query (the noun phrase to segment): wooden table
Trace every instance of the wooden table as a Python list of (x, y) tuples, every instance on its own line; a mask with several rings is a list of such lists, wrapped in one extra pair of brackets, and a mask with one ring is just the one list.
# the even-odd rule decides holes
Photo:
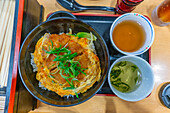
[[(169, 76), (170, 70), (169, 71), (170, 63), (170, 43), (169, 45), (170, 39), (170, 26), (160, 27), (157, 26), (153, 24), (155, 31), (155, 38), (151, 51), (151, 65), (154, 72), (155, 81), (155, 85), (153, 90), (150, 96), (147, 98), (137, 102), (127, 102), (117, 97), (95, 96), (93, 97), (89, 100), (79, 105), (71, 107), (63, 108), (50, 106), (38, 101), (38, 103), (39, 107), (35, 110), (34, 111), (30, 111), (30, 113), (45, 113), (43, 112), (50, 113), (126, 113), (170, 113), (170, 109), (167, 108), (162, 105), (158, 97), (158, 93), (162, 85), (167, 82), (170, 82), (170, 74)], [(163, 0), (145, 0), (132, 12), (139, 13), (146, 15), (151, 18), (151, 13), (154, 8)], [(46, 17), (48, 13), (60, 10), (66, 10), (60, 6), (56, 1), (57, 0), (38, 0), (39, 3), (44, 6), (45, 10), (45, 12), (44, 16)], [(78, 2), (83, 5), (88, 5), (109, 6), (114, 7), (116, 3), (117, 0), (75, 0)], [(84, 12), (80, 12), (83, 13), (112, 14), (112, 12), (96, 11), (88, 11)]]

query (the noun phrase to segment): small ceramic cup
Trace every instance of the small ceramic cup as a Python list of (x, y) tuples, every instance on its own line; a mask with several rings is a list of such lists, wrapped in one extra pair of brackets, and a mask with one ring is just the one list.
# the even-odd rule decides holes
[[(124, 56), (119, 58), (111, 65), (108, 75), (108, 79), (109, 85), (112, 91), (120, 98), (124, 100), (133, 102), (141, 100), (145, 98), (152, 92), (154, 85), (154, 75), (151, 67), (150, 64), (143, 59), (137, 56)], [(127, 61), (131, 62), (136, 65), (139, 69), (141, 73), (141, 77), (142, 79), (141, 83), (138, 88), (130, 92), (124, 92), (124, 93), (119, 91), (115, 88), (112, 85), (110, 80), (110, 76), (111, 70), (116, 63), (120, 62), (121, 61)]]
[[(150, 21), (144, 16), (140, 14), (134, 13), (127, 13), (119, 17), (115, 20), (111, 26), (110, 31), (110, 39), (112, 44), (115, 49), (121, 53), (125, 54), (126, 55), (139, 55), (147, 51), (151, 46), (154, 40), (154, 35), (155, 35), (153, 26), (152, 25)], [(113, 31), (117, 24), (118, 24), (123, 21), (127, 21), (125, 20), (130, 20), (138, 22), (144, 29), (146, 38), (145, 41), (145, 42), (142, 47), (138, 50), (134, 52), (126, 52), (119, 49), (115, 44), (112, 38), (112, 35)]]

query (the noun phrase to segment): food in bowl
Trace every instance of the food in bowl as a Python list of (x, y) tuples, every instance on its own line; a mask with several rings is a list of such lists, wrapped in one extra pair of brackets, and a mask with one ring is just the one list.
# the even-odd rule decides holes
[[(20, 51), (18, 63), (18, 67), (21, 80), (24, 85), (31, 95), (33, 96), (40, 101), (53, 106), (61, 107), (74, 106), (82, 103), (90, 99), (91, 98), (100, 90), (104, 83), (106, 79), (106, 75), (108, 70), (109, 64), (109, 56), (108, 49), (104, 40), (92, 27), (85, 23), (81, 21), (76, 19), (66, 18), (57, 18), (50, 20), (42, 23), (34, 28), (27, 36), (23, 42)], [(43, 88), (39, 87), (39, 82), (36, 78), (36, 72), (33, 72), (33, 68), (31, 65), (31, 53), (34, 53), (35, 49), (35, 46), (40, 38), (46, 33), (54, 34), (67, 33), (69, 32), (69, 28), (71, 28), (73, 32), (72, 34), (82, 32), (92, 33), (97, 39), (93, 42), (95, 46), (96, 53), (98, 57), (100, 60), (100, 65), (101, 71), (100, 80), (94, 83), (92, 87), (87, 90), (86, 92), (78, 94), (79, 98), (75, 98), (77, 97), (75, 95), (71, 95), (62, 97), (53, 91), (44, 90)]]
[(139, 84), (140, 86), (142, 80), (141, 76), (142, 76), (140, 71), (138, 67), (133, 63), (128, 61), (121, 61), (117, 63), (112, 67), (110, 74), (110, 80), (113, 87), (122, 92), (129, 92), (134, 90), (139, 87)]
[(33, 54), (34, 58), (32, 64), (35, 64), (37, 68), (36, 78), (40, 83), (43, 86), (49, 90), (56, 92), (56, 93), (62, 97), (64, 96), (75, 95), (78, 99), (78, 94), (86, 92), (88, 89), (92, 87), (94, 83), (100, 79), (101, 74), (100, 61), (98, 57), (95, 53), (94, 43), (92, 42), (96, 40), (96, 37), (90, 33), (84, 32), (80, 32), (75, 35), (73, 35), (70, 30), (70, 33), (64, 34), (66, 33), (56, 34), (50, 34), (46, 33), (42, 38), (40, 38), (36, 44), (34, 53)]
[(121, 53), (127, 55), (139, 55), (147, 51), (151, 46), (154, 40), (154, 29), (150, 21), (144, 16), (140, 14), (134, 13), (127, 13), (118, 17), (112, 24), (110, 30), (110, 40), (114, 48), (115, 49)]
[[(133, 56), (128, 55), (130, 56), (125, 56), (121, 57), (114, 61), (110, 68), (108, 75), (108, 82), (111, 89), (114, 93), (116, 95), (122, 99), (124, 100), (133, 102), (141, 100), (147, 97), (152, 92), (154, 85), (154, 75), (151, 67), (149, 63), (145, 60), (144, 59), (137, 56)], [(140, 73), (141, 76), (138, 78), (139, 86), (138, 86), (132, 90), (127, 92), (124, 92), (120, 91), (113, 86), (110, 79), (111, 75), (112, 68), (116, 65), (123, 65), (125, 64), (124, 61), (133, 63), (133, 65), (130, 64), (129, 71), (133, 71), (137, 69), (139, 69)], [(123, 79), (116, 84), (119, 84), (123, 82), (126, 82), (126, 80), (123, 80)], [(132, 80), (132, 82), (135, 82), (135, 78), (134, 78), (130, 80)], [(132, 65), (133, 67), (133, 68), (131, 67)], [(126, 71), (125, 75), (127, 73)], [(125, 78), (128, 79), (128, 78), (129, 77)], [(120, 63), (121, 62), (123, 63)], [(123, 71), (122, 72), (123, 74)], [(120, 78), (120, 75), (119, 76)]]
[(116, 25), (113, 31), (112, 36), (113, 41), (117, 47), (121, 50), (125, 52), (133, 52), (138, 50), (144, 45), (146, 37), (145, 32), (143, 28), (140, 23), (139, 23), (135, 21), (130, 20), (126, 20), (124, 21), (123, 21)]

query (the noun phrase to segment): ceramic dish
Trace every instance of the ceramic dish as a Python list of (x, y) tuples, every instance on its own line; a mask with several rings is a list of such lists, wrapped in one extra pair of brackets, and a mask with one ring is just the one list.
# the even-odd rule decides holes
[[(131, 101), (133, 102), (141, 100), (145, 98), (152, 92), (154, 85), (154, 75), (151, 67), (150, 64), (143, 59), (139, 57), (135, 56), (125, 56), (118, 58), (111, 66), (109, 71), (108, 78), (109, 85), (111, 89), (116, 95), (122, 99), (127, 101)], [(115, 88), (114, 88), (112, 84), (111, 85), (110, 76), (111, 70), (116, 63), (117, 63), (121, 61), (127, 61), (131, 62), (136, 65), (139, 69), (141, 73), (141, 79), (142, 77), (141, 83), (138, 88), (130, 92), (121, 92)]]
[[(19, 68), (19, 73), (22, 81), (28, 91), (37, 99), (47, 104), (53, 105), (56, 106), (61, 106), (63, 107), (76, 105), (88, 100), (90, 98), (96, 94), (102, 86), (104, 84), (107, 73), (107, 72), (109, 65), (109, 55), (107, 47), (104, 40), (103, 39), (93, 28), (81, 21), (76, 19), (70, 18), (60, 17), (62, 18), (55, 18), (42, 23), (36, 27), (28, 34), (23, 43), (20, 50), (18, 66)], [(34, 52), (35, 46), (37, 42), (45, 33), (49, 33), (51, 34), (55, 33), (58, 34), (64, 32), (64, 33), (68, 33), (69, 32), (69, 28), (71, 28), (73, 32), (73, 33), (84, 32), (90, 32), (97, 37), (97, 39), (94, 43), (97, 55), (98, 56), (100, 60), (101, 72), (101, 76), (100, 80), (93, 85), (90, 89), (85, 92), (81, 94), (79, 94), (79, 100), (76, 96), (69, 98), (65, 97), (61, 97), (54, 92), (46, 90), (40, 88), (38, 84), (39, 82), (36, 78), (36, 73), (34, 72), (30, 62), (31, 56), (30, 54)]]

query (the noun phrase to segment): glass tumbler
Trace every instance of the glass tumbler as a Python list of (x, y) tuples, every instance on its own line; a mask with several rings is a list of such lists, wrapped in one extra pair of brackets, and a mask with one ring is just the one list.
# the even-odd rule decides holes
[(151, 15), (152, 19), (153, 23), (154, 23), (159, 26), (165, 26), (170, 24), (170, 0), (165, 0), (155, 8), (152, 13), (152, 17)]

